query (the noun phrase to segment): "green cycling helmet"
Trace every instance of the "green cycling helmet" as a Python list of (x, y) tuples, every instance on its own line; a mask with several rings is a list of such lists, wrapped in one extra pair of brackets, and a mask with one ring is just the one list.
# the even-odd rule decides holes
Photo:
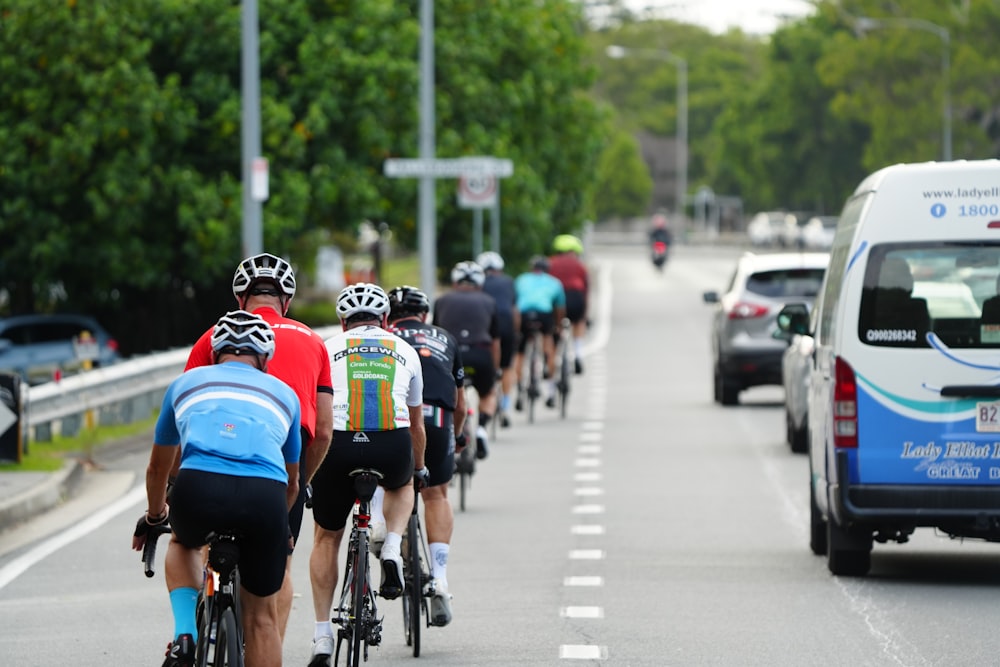
[(583, 245), (580, 239), (575, 236), (568, 234), (562, 234), (555, 237), (553, 244), (553, 250), (558, 253), (573, 252), (579, 254), (583, 254)]

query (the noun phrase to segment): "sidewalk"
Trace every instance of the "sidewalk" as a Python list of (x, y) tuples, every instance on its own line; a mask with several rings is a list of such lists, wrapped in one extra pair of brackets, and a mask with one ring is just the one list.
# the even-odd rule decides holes
[[(42, 472), (7, 470), (0, 471), (0, 533), (52, 509), (73, 495), (90, 464), (84, 461), (82, 457), (69, 455), (61, 469), (54, 472)], [(152, 447), (152, 430), (145, 432), (102, 445), (94, 453), (96, 457), (105, 458), (141, 448)]]

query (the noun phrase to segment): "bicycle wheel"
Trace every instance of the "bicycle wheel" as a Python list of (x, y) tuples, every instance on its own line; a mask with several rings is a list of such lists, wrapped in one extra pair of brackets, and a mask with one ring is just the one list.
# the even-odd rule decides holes
[(236, 618), (233, 609), (228, 607), (223, 610), (218, 622), (215, 656), (212, 667), (243, 667), (242, 649), (240, 645), (239, 630)]
[(530, 343), (529, 365), (528, 402), (528, 418), (530, 423), (534, 423), (535, 409), (535, 405), (540, 393), (540, 385), (538, 363), (538, 355), (539, 357), (537, 334)]
[(471, 448), (473, 445), (467, 445), (459, 455), (459, 502), (460, 510), (464, 512), (466, 509), (466, 500), (468, 491), (471, 485), (471, 478), (473, 467), (475, 463), (475, 458)]
[(560, 370), (558, 391), (559, 395), (559, 405), (561, 418), (565, 419), (567, 410), (568, 396), (570, 384), (569, 358), (568, 347), (564, 341), (560, 361)]
[(348, 648), (348, 666), (353, 667), (359, 667), (361, 661), (362, 649), (367, 633), (367, 619), (365, 604), (368, 592), (368, 548), (365, 534), (361, 531), (358, 535), (358, 544), (352, 576), (352, 589), (351, 611), (353, 618), (353, 627)]
[(420, 654), (421, 608), (423, 585), (420, 561), (420, 535), (418, 525), (419, 521), (417, 514), (411, 514), (407, 530), (407, 547), (404, 559), (405, 590), (402, 597), (404, 628), (407, 645), (412, 647), (413, 656), (418, 658)]

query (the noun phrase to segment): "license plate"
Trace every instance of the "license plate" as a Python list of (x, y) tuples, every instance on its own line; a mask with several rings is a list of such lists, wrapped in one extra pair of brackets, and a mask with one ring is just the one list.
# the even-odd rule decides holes
[(1000, 432), (1000, 401), (993, 401), (991, 402), (978, 402), (976, 412), (976, 428), (977, 432)]

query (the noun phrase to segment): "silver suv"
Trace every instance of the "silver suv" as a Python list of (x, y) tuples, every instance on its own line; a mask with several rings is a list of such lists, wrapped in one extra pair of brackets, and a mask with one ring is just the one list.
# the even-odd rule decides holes
[(703, 294), (704, 302), (716, 305), (712, 323), (713, 379), (715, 401), (724, 405), (735, 405), (742, 390), (759, 385), (782, 385), (782, 357), (787, 347), (786, 337), (778, 331), (776, 317), (786, 303), (812, 303), (820, 288), (829, 258), (827, 253), (778, 253), (762, 254), (746, 253), (740, 257), (727, 287), (723, 293), (708, 291)]
[(117, 343), (109, 333), (93, 318), (88, 316), (67, 314), (44, 315), (34, 314), (0, 318), (0, 372), (11, 372), (20, 375), (23, 380), (33, 385), (53, 380), (56, 374), (67, 375), (79, 371), (88, 359), (94, 367), (109, 365), (120, 360)]

